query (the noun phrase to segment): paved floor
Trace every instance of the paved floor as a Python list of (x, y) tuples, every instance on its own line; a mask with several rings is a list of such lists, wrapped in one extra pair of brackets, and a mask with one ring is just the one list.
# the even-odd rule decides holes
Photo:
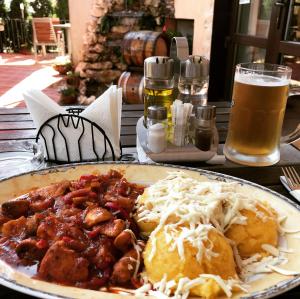
[(37, 64), (35, 61), (33, 55), (13, 54), (6, 54), (0, 53), (0, 107), (25, 107), (22, 93), (26, 90), (34, 88), (35, 89), (43, 90), (49, 97), (56, 101), (60, 100), (58, 90), (61, 85), (63, 85), (63, 77), (58, 74), (51, 66), (54, 61), (54, 56), (39, 57)]

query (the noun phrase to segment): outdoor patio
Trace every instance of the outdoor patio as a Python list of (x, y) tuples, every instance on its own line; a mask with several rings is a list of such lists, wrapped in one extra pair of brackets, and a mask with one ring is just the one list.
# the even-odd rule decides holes
[(23, 97), (23, 92), (31, 88), (42, 90), (51, 98), (56, 101), (60, 100), (58, 90), (62, 84), (63, 76), (59, 75), (60, 74), (51, 67), (53, 63), (56, 55), (48, 54), (44, 57), (39, 57), (37, 64), (33, 55), (26, 55), (18, 53), (11, 54), (1, 53), (0, 66), (0, 107), (6, 107), (10, 108), (17, 107), (25, 107), (25, 103)]

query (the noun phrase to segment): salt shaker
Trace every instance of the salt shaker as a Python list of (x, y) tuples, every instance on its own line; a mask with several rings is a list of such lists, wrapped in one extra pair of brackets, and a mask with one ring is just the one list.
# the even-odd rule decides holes
[(204, 151), (211, 151), (212, 155), (216, 154), (219, 140), (218, 132), (216, 126), (216, 106), (206, 105), (208, 106), (199, 106), (196, 108), (195, 125), (195, 145), (199, 150)]
[(147, 128), (157, 123), (161, 123), (165, 126), (166, 130), (168, 125), (167, 114), (167, 108), (162, 106), (149, 106), (147, 109), (147, 116), (148, 114), (147, 121)]
[(166, 131), (165, 126), (161, 123), (157, 123), (152, 125), (148, 128), (148, 148), (151, 152), (155, 153), (159, 153), (164, 151), (165, 150), (167, 146)]

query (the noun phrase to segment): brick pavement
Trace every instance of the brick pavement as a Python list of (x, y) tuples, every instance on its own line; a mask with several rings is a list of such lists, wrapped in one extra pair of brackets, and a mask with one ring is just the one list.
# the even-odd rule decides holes
[(42, 90), (51, 98), (57, 102), (59, 99), (58, 89), (63, 83), (63, 77), (58, 74), (51, 66), (54, 61), (54, 57), (49, 55), (45, 58), (39, 57), (38, 63), (35, 62), (33, 55), (27, 55), (15, 53), (16, 54), (8, 54), (0, 53), (0, 107), (25, 107), (25, 105), (22, 94), (26, 89), (34, 88)]

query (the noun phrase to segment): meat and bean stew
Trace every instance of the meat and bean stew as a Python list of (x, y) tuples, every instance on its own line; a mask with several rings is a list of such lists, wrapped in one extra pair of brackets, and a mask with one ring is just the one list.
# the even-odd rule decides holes
[(137, 197), (144, 192), (144, 187), (129, 183), (118, 171), (112, 170), (104, 175), (82, 175), (79, 180), (71, 181), (65, 181), (32, 191), (27, 194), (6, 202), (2, 204), (0, 212), (0, 258), (15, 267), (34, 269), (34, 277), (40, 279), (61, 284), (92, 289), (98, 289), (104, 286), (114, 286), (139, 287), (138, 274), (142, 266), (141, 253), (145, 243), (139, 239), (138, 228), (131, 215)]

